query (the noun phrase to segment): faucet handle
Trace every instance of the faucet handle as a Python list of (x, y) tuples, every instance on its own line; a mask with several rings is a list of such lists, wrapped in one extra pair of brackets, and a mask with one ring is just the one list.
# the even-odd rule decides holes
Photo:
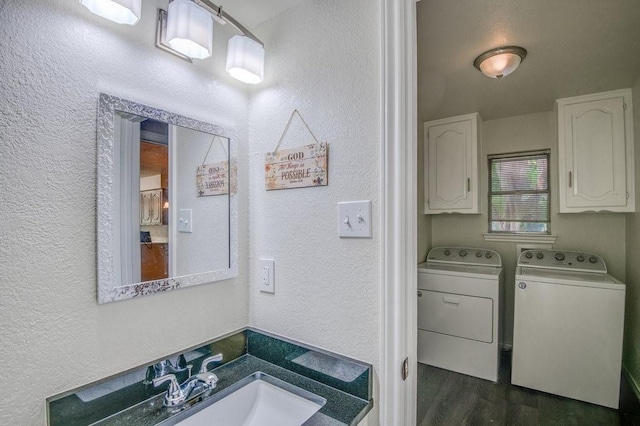
[(200, 370), (200, 373), (204, 373), (208, 372), (207, 367), (209, 363), (214, 362), (220, 362), (224, 359), (222, 353), (218, 353), (218, 354), (205, 358), (202, 362)]
[(167, 374), (160, 377), (152, 379), (152, 384), (153, 382), (154, 387), (157, 387), (164, 383), (168, 381), (170, 382), (169, 386), (169, 390), (168, 392), (172, 394), (176, 392), (179, 392), (180, 388), (175, 375), (173, 374)]
[(174, 374), (168, 374), (152, 380), (153, 385), (156, 387), (168, 381), (169, 381), (169, 388), (165, 396), (164, 401), (164, 406), (173, 406), (184, 402), (185, 398), (184, 393), (179, 384)]

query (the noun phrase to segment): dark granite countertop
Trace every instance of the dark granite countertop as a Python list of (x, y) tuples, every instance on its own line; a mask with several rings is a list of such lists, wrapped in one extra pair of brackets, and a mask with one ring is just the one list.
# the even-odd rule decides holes
[[(256, 372), (262, 372), (320, 396), (327, 400), (326, 404), (306, 422), (304, 426), (322, 426), (357, 425), (364, 417), (372, 407), (373, 401), (364, 400), (260, 359), (247, 354), (214, 370), (219, 379), (217, 387), (208, 398), (215, 402), (215, 395), (235, 383)], [(101, 426), (116, 426), (129, 425), (152, 426), (164, 421), (163, 425), (172, 425), (198, 410), (198, 406), (207, 405), (207, 398), (191, 407), (177, 414), (172, 418), (172, 414), (162, 404), (164, 395), (162, 394), (145, 401), (96, 423)]]

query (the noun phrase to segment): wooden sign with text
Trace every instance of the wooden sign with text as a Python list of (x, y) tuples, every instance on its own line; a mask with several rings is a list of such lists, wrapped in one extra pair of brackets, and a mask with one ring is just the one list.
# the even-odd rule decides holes
[(216, 162), (218, 163), (204, 164), (197, 167), (196, 177), (197, 191), (198, 197), (221, 195), (229, 194), (229, 172), (228, 161)]
[(325, 141), (319, 143), (302, 146), (295, 148), (281, 150), (265, 154), (265, 170), (266, 190), (273, 190), (320, 186), (326, 186), (328, 183), (328, 145)]

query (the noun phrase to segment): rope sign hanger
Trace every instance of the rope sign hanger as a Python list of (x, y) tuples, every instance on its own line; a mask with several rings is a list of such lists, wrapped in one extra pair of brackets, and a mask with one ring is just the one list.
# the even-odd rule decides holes
[(277, 152), (282, 142), (288, 131), (292, 121), (296, 113), (304, 125), (315, 141), (316, 143), (320, 143), (298, 110), (294, 109), (290, 116), (290, 117), (280, 138), (273, 152)]
[[(328, 186), (328, 143), (319, 141), (310, 128), (298, 110), (294, 109), (274, 150), (265, 154), (265, 187), (267, 191), (274, 190), (324, 186)], [(302, 122), (315, 142), (297, 146), (298, 147), (280, 149), (282, 143), (296, 114)]]
[(209, 154), (214, 142), (218, 137), (219, 141), (219, 142), (226, 156), (228, 157), (228, 153), (226, 148), (223, 142), (223, 138), (227, 140), (227, 144), (229, 142), (229, 138), (223, 137), (218, 135), (214, 135), (208, 149), (202, 162), (203, 167), (204, 166), (206, 162), (206, 160)]

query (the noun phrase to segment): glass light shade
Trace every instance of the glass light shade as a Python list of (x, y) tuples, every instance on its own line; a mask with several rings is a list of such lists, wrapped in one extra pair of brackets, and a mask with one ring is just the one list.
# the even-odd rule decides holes
[(485, 59), (480, 65), (480, 70), (487, 76), (493, 78), (499, 78), (511, 74), (518, 67), (521, 62), (520, 56), (512, 53), (502, 53)]
[(141, 16), (141, 0), (80, 0), (80, 3), (89, 9), (92, 13), (120, 24), (135, 25), (139, 20)]
[(246, 36), (234, 36), (229, 40), (228, 44), (226, 68), (227, 72), (233, 77), (248, 84), (257, 84), (263, 81), (264, 73), (264, 63), (265, 51), (263, 46), (254, 40)]
[(527, 51), (523, 48), (518, 46), (506, 46), (487, 51), (478, 56), (474, 61), (474, 66), (484, 74), (489, 77), (499, 79), (514, 72), (527, 55)]
[(191, 58), (204, 59), (212, 55), (213, 31), (213, 21), (210, 14), (201, 7), (189, 0), (174, 0), (168, 5), (166, 39), (171, 48)]

